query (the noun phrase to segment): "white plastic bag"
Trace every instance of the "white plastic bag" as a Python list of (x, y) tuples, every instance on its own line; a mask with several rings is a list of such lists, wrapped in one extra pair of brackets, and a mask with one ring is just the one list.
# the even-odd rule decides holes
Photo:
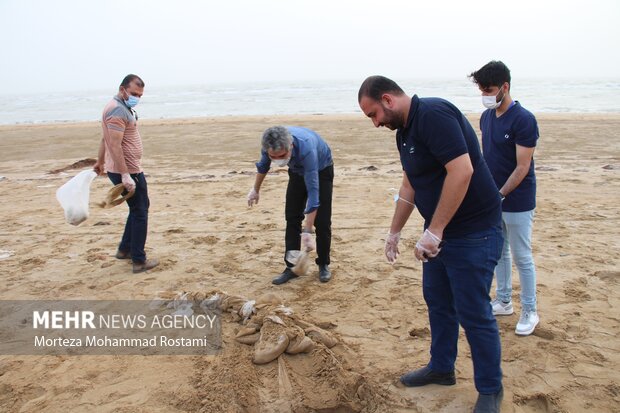
[(56, 193), (57, 199), (64, 210), (66, 221), (70, 224), (77, 226), (88, 218), (89, 212), (89, 204), (90, 186), (93, 180), (97, 175), (92, 169), (82, 171), (59, 188)]

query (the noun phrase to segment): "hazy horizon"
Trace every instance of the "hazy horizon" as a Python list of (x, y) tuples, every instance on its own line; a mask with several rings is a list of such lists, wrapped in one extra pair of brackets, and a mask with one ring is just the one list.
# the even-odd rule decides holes
[(249, 82), (308, 82), (330, 80), (362, 80), (370, 74), (382, 74), (396, 79), (461, 79), (490, 60), (503, 60), (510, 68), (514, 78), (595, 79), (614, 79), (620, 76), (620, 53), (616, 44), (620, 36), (620, 27), (615, 23), (620, 14), (620, 3), (614, 0), (572, 1), (541, 1), (525, 0), (502, 7), (498, 1), (480, 0), (455, 3), (443, 0), (423, 3), (401, 0), (387, 0), (379, 4), (369, 0), (314, 1), (242, 0), (220, 3), (189, 0), (174, 3), (157, 0), (90, 2), (74, 0), (0, 0), (0, 35), (4, 40), (0, 75), (4, 82), (0, 94), (48, 93), (84, 90), (115, 90), (124, 75), (134, 72), (144, 78), (148, 86), (218, 85)]

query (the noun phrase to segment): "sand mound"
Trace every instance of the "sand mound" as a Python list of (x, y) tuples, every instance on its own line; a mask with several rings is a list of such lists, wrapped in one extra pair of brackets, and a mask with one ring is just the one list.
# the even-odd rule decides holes
[(227, 412), (283, 411), (306, 412), (368, 412), (385, 411), (387, 400), (377, 385), (373, 384), (362, 374), (355, 371), (354, 353), (329, 332), (296, 316), (291, 308), (286, 306), (276, 294), (268, 293), (253, 301), (219, 291), (207, 293), (162, 293), (156, 301), (161, 305), (185, 301), (193, 302), (193, 309), (217, 306), (222, 312), (223, 351), (217, 356), (200, 358), (196, 367), (199, 374), (194, 383), (198, 394), (189, 405), (201, 412), (221, 411), (222, 406), (227, 406)]
[(86, 167), (93, 166), (96, 162), (96, 160), (92, 158), (87, 158), (80, 160), (72, 164), (58, 169), (50, 170), (49, 173), (52, 174), (56, 174), (69, 170), (77, 169), (81, 169)]

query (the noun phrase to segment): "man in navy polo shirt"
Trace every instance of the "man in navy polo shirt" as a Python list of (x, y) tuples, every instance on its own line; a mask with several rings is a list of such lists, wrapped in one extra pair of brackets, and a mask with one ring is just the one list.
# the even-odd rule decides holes
[(416, 95), (411, 98), (393, 81), (382, 76), (371, 76), (364, 81), (359, 90), (358, 101), (362, 110), (373, 122), (376, 127), (384, 126), (397, 131), (396, 142), (404, 172), (398, 200), (384, 249), (388, 261), (394, 263), (399, 254), (398, 245), (401, 231), (416, 205), (425, 221), (424, 231), (414, 249), (415, 257), (423, 262), (423, 293), (428, 309), (431, 332), (431, 359), (427, 366), (404, 374), (400, 379), (405, 386), (422, 386), (428, 384), (455, 385), (454, 366), (457, 354), (459, 323), (464, 329), (471, 349), (475, 386), (479, 393), (474, 412), (498, 412), (503, 395), (500, 340), (497, 324), (490, 305), (489, 290), (502, 246), (500, 196), (482, 156), (475, 132), (465, 117), (454, 105), (440, 98), (420, 98)]
[(494, 315), (513, 315), (512, 294), (512, 270), (511, 251), (519, 273), (521, 288), (521, 315), (515, 330), (517, 335), (528, 335), (532, 333), (539, 322), (536, 303), (536, 274), (531, 245), (531, 238), (536, 200), (536, 181), (533, 155), (539, 135), (537, 123), (534, 115), (521, 106), (519, 102), (512, 99), (510, 94), (511, 78), (509, 68), (500, 61), (491, 61), (477, 71), (470, 74), (470, 78), (477, 84), (482, 93), (483, 104), (487, 109), (481, 116), (480, 125), (484, 158), (488, 165), (502, 198), (502, 227), (504, 242), (502, 254), (495, 271), (497, 279), (496, 299), (491, 302)]
[[(329, 147), (319, 134), (307, 128), (291, 126), (274, 126), (266, 130), (262, 137), (261, 159), (256, 163), (257, 171), (254, 185), (248, 194), (248, 207), (258, 203), (261, 185), (272, 164), (282, 168), (288, 166), (289, 180), (286, 193), (285, 216), (286, 222), (285, 243), (286, 251), (303, 249), (312, 250), (316, 247), (317, 253), (316, 263), (319, 267), (319, 280), (324, 283), (329, 281), (332, 276), (329, 266), (330, 262), (332, 197), (334, 173), (332, 154)], [(292, 263), (288, 262), (285, 255), (286, 268), (281, 274), (273, 279), (272, 283), (277, 285), (285, 283), (297, 277), (291, 270)], [(313, 227), (316, 227), (316, 243), (313, 236)], [(305, 214), (304, 230), (301, 225)]]

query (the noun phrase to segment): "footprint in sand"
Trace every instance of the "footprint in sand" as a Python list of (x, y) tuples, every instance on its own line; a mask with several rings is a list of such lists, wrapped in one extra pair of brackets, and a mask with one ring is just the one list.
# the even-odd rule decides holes
[(586, 277), (580, 277), (579, 279), (571, 281), (564, 282), (564, 293), (567, 298), (571, 299), (571, 301), (576, 302), (590, 301), (592, 299), (590, 294), (586, 290), (588, 283)]
[(617, 284), (620, 280), (620, 271), (597, 271), (593, 273), (592, 272), (591, 276), (594, 276), (607, 283), (613, 284)]
[(516, 405), (526, 407), (528, 411), (539, 412), (548, 412), (550, 413), (558, 411), (558, 397), (549, 394), (539, 393), (534, 393), (529, 395), (523, 395), (515, 394), (513, 397), (513, 401)]
[(559, 331), (555, 331), (549, 328), (538, 326), (532, 334), (537, 337), (547, 340), (556, 340), (554, 339), (563, 340), (566, 338), (566, 333)]
[(29, 270), (43, 266), (46, 262), (47, 261), (37, 257), (33, 257), (35, 258), (30, 258), (23, 260), (20, 262), (20, 266), (22, 270)]
[(220, 240), (218, 237), (211, 235), (207, 236), (203, 236), (192, 238), (190, 242), (195, 245), (205, 244), (209, 245), (213, 245), (217, 244)]

